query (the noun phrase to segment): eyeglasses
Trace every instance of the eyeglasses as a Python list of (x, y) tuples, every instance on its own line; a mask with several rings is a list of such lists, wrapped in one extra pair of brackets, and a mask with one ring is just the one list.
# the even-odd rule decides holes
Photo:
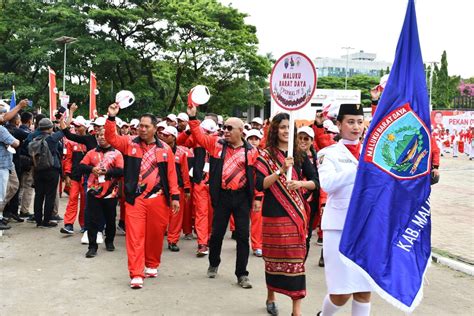
[(226, 130), (230, 132), (231, 131), (235, 128), (234, 127), (230, 125), (224, 125), (223, 128), (223, 130)]
[(306, 136), (302, 136), (297, 138), (301, 141), (310, 141), (311, 140), (310, 137)]

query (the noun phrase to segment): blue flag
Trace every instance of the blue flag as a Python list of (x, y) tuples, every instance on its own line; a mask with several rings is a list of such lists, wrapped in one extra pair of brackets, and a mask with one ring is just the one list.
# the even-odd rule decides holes
[(10, 110), (14, 108), (16, 105), (16, 93), (14, 89), (13, 88), (11, 97), (10, 102)]
[(421, 302), (423, 278), (429, 262), (431, 253), (430, 237), (431, 233), (430, 202), (430, 175), (431, 169), (430, 114), (424, 69), (418, 35), (414, 0), (409, 0), (404, 23), (398, 43), (394, 62), (384, 91), (366, 136), (339, 249), (344, 261), (361, 271), (382, 297), (404, 311), (411, 311)]

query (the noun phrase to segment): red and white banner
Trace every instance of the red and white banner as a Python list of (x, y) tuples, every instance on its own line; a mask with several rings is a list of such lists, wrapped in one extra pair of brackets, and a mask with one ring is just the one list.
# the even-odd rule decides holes
[(94, 119), (98, 117), (96, 106), (96, 95), (100, 93), (99, 92), (97, 88), (97, 83), (96, 76), (91, 70), (90, 75), (90, 93), (89, 98), (90, 96), (89, 103), (89, 119)]
[(49, 77), (49, 109), (50, 119), (52, 120), (56, 119), (54, 117), (54, 112), (56, 111), (57, 107), (57, 95), (58, 91), (56, 85), (56, 75), (53, 69), (51, 69), (48, 65)]
[(448, 129), (451, 133), (455, 130), (459, 132), (468, 130), (470, 127), (474, 126), (474, 111), (462, 111), (436, 110), (431, 112), (431, 120), (432, 130), (436, 129), (440, 130), (444, 129), (444, 130)]

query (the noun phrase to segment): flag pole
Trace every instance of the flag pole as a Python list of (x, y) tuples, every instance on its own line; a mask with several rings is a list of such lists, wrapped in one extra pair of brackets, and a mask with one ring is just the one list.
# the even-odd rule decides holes
[[(293, 111), (289, 111), (289, 130), (288, 149), (288, 153), (287, 157), (293, 157), (294, 138), (295, 128), (295, 123), (294, 118)], [(289, 167), (287, 171), (287, 176), (286, 174), (287, 181), (291, 180), (292, 172), (292, 167)]]

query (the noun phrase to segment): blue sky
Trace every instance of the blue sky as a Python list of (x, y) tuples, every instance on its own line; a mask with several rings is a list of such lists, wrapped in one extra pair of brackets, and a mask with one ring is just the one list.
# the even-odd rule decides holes
[[(352, 52), (362, 50), (377, 54), (377, 59), (393, 62), (396, 46), (403, 22), (407, 0), (248, 0), (219, 0), (224, 4), (232, 3), (232, 6), (249, 15), (246, 22), (257, 27), (260, 53), (272, 52), (276, 59), (287, 51), (295, 50), (303, 52), (311, 58), (320, 57), (338, 57), (346, 52), (340, 48), (348, 46), (355, 48)], [(474, 62), (472, 38), (472, 12), (474, 12), (474, 0), (416, 0), (416, 7), (423, 58), (425, 62), (440, 61), (443, 50), (447, 50), (449, 75), (460, 75), (465, 78), (474, 77)]]

